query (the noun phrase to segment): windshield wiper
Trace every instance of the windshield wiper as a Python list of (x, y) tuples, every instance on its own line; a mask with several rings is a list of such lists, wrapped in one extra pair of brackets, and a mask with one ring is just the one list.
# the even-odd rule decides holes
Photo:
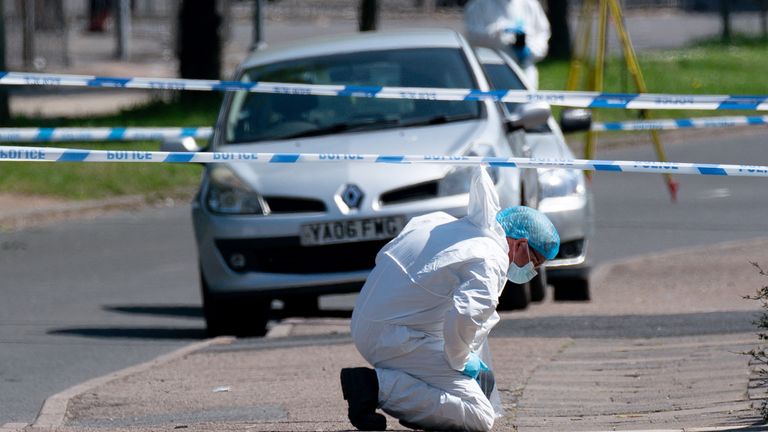
[(431, 117), (418, 119), (401, 123), (401, 126), (405, 127), (424, 126), (443, 124), (453, 122), (475, 119), (479, 117), (475, 114), (465, 113), (464, 114), (446, 115), (439, 115)]
[(286, 139), (308, 137), (363, 130), (376, 129), (387, 127), (396, 126), (400, 124), (400, 119), (371, 118), (363, 121), (334, 123), (328, 126), (287, 135), (274, 139)]

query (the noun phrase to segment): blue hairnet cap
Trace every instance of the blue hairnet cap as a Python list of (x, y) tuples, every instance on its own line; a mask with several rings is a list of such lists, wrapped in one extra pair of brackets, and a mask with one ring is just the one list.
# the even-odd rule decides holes
[(518, 239), (525, 238), (530, 246), (544, 257), (549, 260), (553, 259), (557, 254), (560, 246), (560, 238), (556, 229), (550, 220), (542, 213), (534, 209), (523, 206), (516, 206), (504, 209), (497, 213), (496, 220), (503, 228), (507, 237)]

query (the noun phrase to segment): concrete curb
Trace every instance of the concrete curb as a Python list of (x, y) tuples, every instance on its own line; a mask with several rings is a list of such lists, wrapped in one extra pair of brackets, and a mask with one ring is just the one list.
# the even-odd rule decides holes
[[(175, 206), (181, 203), (189, 203), (197, 189), (193, 188), (181, 188), (169, 190), (162, 193), (148, 193), (144, 195), (129, 195), (97, 200), (79, 201), (66, 201), (61, 203), (34, 208), (18, 210), (0, 209), (0, 230), (5, 229), (17, 230), (44, 224), (54, 221), (72, 219), (80, 217), (95, 216), (105, 212), (118, 211), (139, 210), (150, 207)], [(17, 199), (23, 200), (25, 196), (21, 195)]]
[[(646, 430), (642, 429), (634, 430), (634, 432), (715, 432), (736, 431), (749, 432), (768, 431), (768, 425), (732, 425), (734, 426), (712, 427), (682, 428), (672, 429), (650, 429)], [(604, 432), (602, 431), (592, 431), (595, 432)], [(615, 430), (609, 432), (614, 432)]]
[(83, 202), (74, 201), (41, 208), (16, 211), (8, 211), (0, 212), (0, 227), (22, 228), (52, 220), (63, 219), (90, 213), (103, 211), (135, 209), (141, 208), (147, 205), (147, 198), (141, 195), (132, 195), (130, 196), (121, 197), (99, 200), (81, 201)]
[[(47, 398), (44, 404), (32, 426), (36, 428), (46, 428), (53, 429), (63, 426), (69, 401), (73, 398), (94, 388), (115, 380), (123, 378), (167, 363), (213, 345), (219, 345), (230, 344), (235, 339), (231, 337), (219, 337), (192, 344), (143, 363), (133, 366), (99, 377), (86, 381)], [(8, 432), (15, 432), (12, 428)], [(3, 429), (0, 432), (7, 432)]]
[(13, 423), (7, 423), (1, 426), (0, 427), (0, 432), (22, 432), (24, 428), (25, 428), (29, 425), (25, 423), (15, 423), (11, 422)]

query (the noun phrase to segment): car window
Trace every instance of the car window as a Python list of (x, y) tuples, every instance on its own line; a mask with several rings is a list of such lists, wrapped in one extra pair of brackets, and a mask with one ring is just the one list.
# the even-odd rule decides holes
[[(492, 62), (494, 63), (481, 63), (492, 88), (497, 89), (525, 90), (524, 84), (511, 68), (504, 63)], [(503, 103), (508, 111), (512, 113), (519, 104), (520, 103)]]
[[(264, 94), (237, 92), (232, 99), (227, 116), (225, 139), (227, 143), (255, 142), (354, 131), (426, 125), (475, 119), (485, 115), (482, 103), (474, 101), (407, 100), (301, 95)], [(310, 84), (451, 88), (476, 88), (476, 81), (461, 50), (452, 48), (430, 48), (371, 51), (322, 56), (282, 62), (255, 67), (244, 72), (241, 79), (247, 82), (265, 81)]]
[[(481, 63), (492, 88), (495, 89), (518, 90), (526, 90), (525, 86), (522, 81), (511, 67), (504, 63), (500, 56), (497, 61), (491, 60)], [(548, 124), (545, 123), (539, 127), (532, 129), (525, 130), (530, 133), (543, 133), (552, 132)], [(508, 113), (512, 113), (521, 104), (517, 103), (503, 103), (504, 106)]]

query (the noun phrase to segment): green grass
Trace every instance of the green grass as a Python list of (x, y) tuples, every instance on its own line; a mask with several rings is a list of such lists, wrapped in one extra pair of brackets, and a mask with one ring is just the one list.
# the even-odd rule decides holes
[[(106, 198), (122, 195), (143, 194), (163, 195), (194, 186), (199, 180), (202, 169), (201, 165), (191, 164), (124, 163), (41, 163), (5, 162), (0, 165), (0, 192), (9, 192), (22, 194), (41, 195), (80, 200)], [(93, 117), (86, 119), (52, 119), (16, 118), (12, 119), (12, 127), (91, 127), (124, 126), (205, 126), (214, 124), (220, 102), (220, 95), (196, 103), (184, 102), (163, 103), (157, 101), (112, 115)], [(82, 148), (104, 150), (158, 150), (159, 142), (118, 142), (114, 143), (52, 143), (43, 145), (73, 148)]]
[[(648, 91), (652, 93), (701, 94), (768, 94), (768, 83), (763, 72), (768, 66), (768, 41), (760, 38), (737, 36), (730, 45), (725, 45), (716, 40), (704, 40), (688, 48), (638, 54), (638, 60)], [(636, 93), (636, 88), (623, 59), (619, 57), (611, 57), (606, 61), (604, 91)], [(540, 88), (545, 89), (564, 89), (569, 69), (569, 61), (549, 61), (540, 64)], [(653, 118), (682, 118), (694, 116), (755, 115), (755, 111), (723, 111), (659, 110), (652, 113)], [(625, 120), (638, 118), (638, 111), (607, 109), (594, 112), (594, 117), (601, 121)]]

